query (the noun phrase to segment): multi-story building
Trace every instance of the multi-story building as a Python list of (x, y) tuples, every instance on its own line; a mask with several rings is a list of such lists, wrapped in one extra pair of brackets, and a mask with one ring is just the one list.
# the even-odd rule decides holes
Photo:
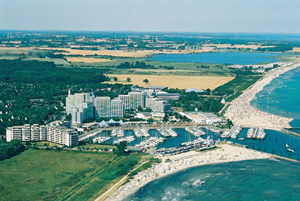
[(46, 141), (47, 139), (47, 127), (44, 125), (40, 125), (39, 130), (40, 128), (40, 134), (39, 132), (40, 136), (39, 138), (40, 140), (41, 141)]
[(115, 117), (122, 118), (124, 115), (124, 106), (121, 100), (115, 99), (111, 101), (110, 116), (111, 117)]
[(120, 95), (116, 98), (122, 101), (124, 105), (124, 109), (126, 110), (131, 109), (130, 100), (130, 95)]
[(76, 93), (72, 95), (71, 94), (70, 89), (68, 92), (68, 95), (66, 99), (66, 110), (67, 114), (71, 114), (74, 108), (78, 108), (83, 107), (82, 103), (92, 103), (93, 105), (95, 97), (93, 93)]
[(151, 97), (147, 97), (146, 100), (146, 107), (151, 109), (154, 113), (155, 112), (163, 113), (168, 111), (171, 110), (171, 106), (167, 101), (158, 99), (158, 98)]
[(140, 105), (140, 107), (145, 108), (146, 96), (147, 95), (143, 92), (130, 92), (128, 93), (129, 97), (129, 101), (130, 109), (132, 108), (133, 109), (137, 109)]
[(77, 146), (78, 144), (78, 132), (73, 129), (69, 129), (63, 122), (54, 122), (47, 125), (46, 126), (42, 125), (35, 124), (31, 126), (28, 124), (26, 124), (22, 126), (18, 126), (8, 127), (6, 130), (6, 140), (9, 141), (13, 140), (30, 141), (47, 141), (63, 145), (70, 146)]
[[(128, 95), (120, 95), (116, 98), (112, 99), (109, 97), (97, 97), (95, 98), (93, 93), (83, 93), (71, 95), (69, 90), (68, 96), (66, 100), (66, 110), (67, 114), (71, 114), (72, 118), (72, 123), (81, 123), (87, 119), (90, 118), (115, 117), (120, 118), (124, 116), (124, 111), (130, 109), (138, 109), (139, 107), (144, 108), (146, 104), (146, 98), (147, 92), (143, 91), (141, 92), (139, 91), (129, 92)], [(151, 94), (155, 91), (151, 90)]]
[(95, 118), (108, 117), (110, 117), (110, 113), (111, 99), (110, 97), (98, 97), (96, 98), (95, 99), (95, 103), (94, 101), (95, 109)]
[(22, 141), (31, 141), (31, 128), (29, 124), (25, 124), (22, 128)]
[(164, 100), (180, 100), (178, 99), (182, 96), (178, 93), (173, 93), (161, 92), (157, 92), (156, 95), (157, 98)]
[(140, 105), (140, 107), (145, 108), (145, 104), (146, 92), (138, 92), (134, 91), (136, 92), (129, 92), (128, 95), (120, 95), (116, 98), (122, 101), (124, 105), (125, 110), (132, 109), (137, 109)]
[(71, 111), (72, 121), (74, 123), (80, 123), (88, 119), (89, 118), (94, 118), (94, 107), (93, 103), (89, 102), (84, 102), (80, 107), (74, 108), (72, 112)]
[(18, 140), (22, 141), (22, 130), (23, 126), (14, 126), (12, 127), (8, 127), (6, 130), (6, 139), (8, 142), (12, 140)]
[(31, 127), (31, 141), (40, 141), (40, 126), (37, 124), (33, 124)]

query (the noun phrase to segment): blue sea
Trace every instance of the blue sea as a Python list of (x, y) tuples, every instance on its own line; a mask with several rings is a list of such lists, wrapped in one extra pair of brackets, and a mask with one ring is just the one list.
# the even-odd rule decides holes
[[(163, 178), (150, 183), (125, 200), (143, 200), (147, 201), (174, 200), (213, 200), (300, 200), (300, 164), (283, 160), (254, 160), (252, 161), (245, 161), (203, 166), (189, 169)], [(296, 118), (290, 125), (294, 127), (300, 127), (300, 67), (282, 75), (275, 79), (260, 92), (251, 104), (261, 110), (283, 116)], [(266, 130), (266, 138), (263, 140), (256, 140), (252, 139), (238, 140), (245, 137), (247, 129), (243, 129), (238, 139), (230, 140), (236, 143), (245, 145), (249, 148), (293, 159), (300, 160), (300, 137), (286, 133), (270, 130)], [(175, 139), (169, 139), (160, 147), (167, 147), (175, 145), (179, 142)], [(179, 137), (180, 141), (184, 141), (187, 137), (184, 129), (178, 129)], [(296, 152), (291, 153), (286, 150), (286, 143)], [(208, 134), (213, 135), (215, 139), (219, 136), (207, 130), (204, 131)], [(293, 131), (300, 133), (300, 130)]]
[(300, 200), (300, 165), (296, 163), (280, 160), (253, 160), (251, 161), (245, 161), (220, 164), (203, 166), (193, 168), (153, 181), (142, 188), (136, 193), (125, 199), (127, 201), (160, 201), (164, 200), (169, 201), (189, 201), (210, 200), (214, 201), (219, 200), (242, 200), (246, 201), (259, 200)]
[(229, 64), (238, 64), (245, 65), (265, 63), (270, 63), (279, 61), (274, 57), (279, 55), (281, 54), (273, 53), (263, 53), (235, 52), (216, 52), (215, 53), (211, 53), (189, 54), (160, 54), (153, 56), (154, 57), (147, 59), (151, 61), (172, 62), (181, 62), (204, 63), (208, 63)]
[(296, 119), (292, 124), (292, 126), (297, 127), (297, 125), (300, 127), (299, 121), (296, 120), (300, 118), (300, 106), (299, 102), (300, 98), (300, 68), (296, 68), (283, 74), (277, 78), (273, 79), (269, 85), (265, 86), (263, 90), (257, 94), (255, 99), (251, 102), (252, 106), (264, 111), (282, 116), (289, 117)]

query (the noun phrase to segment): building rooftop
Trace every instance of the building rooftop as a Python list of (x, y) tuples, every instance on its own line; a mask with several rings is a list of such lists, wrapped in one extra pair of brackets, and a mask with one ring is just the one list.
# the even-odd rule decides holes
[(156, 89), (161, 90), (168, 89), (168, 87), (166, 86), (146, 86), (143, 88), (148, 89)]
[(163, 93), (159, 92), (155, 95), (160, 96), (182, 96), (178, 93)]
[(204, 90), (200, 90), (193, 87), (191, 88), (187, 89), (184, 91), (188, 93), (191, 92), (204, 92)]

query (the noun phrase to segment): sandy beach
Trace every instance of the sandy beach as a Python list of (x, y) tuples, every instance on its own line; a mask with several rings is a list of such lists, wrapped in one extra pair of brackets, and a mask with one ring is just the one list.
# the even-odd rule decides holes
[[(119, 201), (124, 199), (130, 195), (138, 191), (142, 187), (153, 180), (161, 178), (179, 171), (182, 171), (189, 168), (199, 166), (212, 164), (230, 162), (246, 160), (262, 159), (266, 159), (271, 158), (269, 154), (264, 153), (237, 146), (233, 146), (228, 144), (220, 144), (217, 149), (211, 150), (213, 151), (199, 152), (193, 151), (177, 155), (170, 156), (166, 156), (162, 157), (162, 163), (156, 165), (134, 176), (129, 182), (124, 185), (120, 187), (105, 200), (110, 201)], [(166, 162), (166, 159), (170, 159), (170, 162)]]
[(259, 109), (252, 107), (250, 103), (258, 92), (260, 92), (263, 88), (265, 86), (271, 82), (275, 78), (286, 72), (295, 68), (299, 67), (300, 65), (299, 63), (287, 63), (279, 68), (274, 69), (267, 73), (264, 77), (249, 88), (240, 96), (231, 102), (225, 114), (225, 116), (231, 120), (235, 124), (245, 127), (260, 127), (266, 129), (280, 130), (283, 128), (290, 128), (289, 123), (294, 119), (284, 117), (261, 111)]

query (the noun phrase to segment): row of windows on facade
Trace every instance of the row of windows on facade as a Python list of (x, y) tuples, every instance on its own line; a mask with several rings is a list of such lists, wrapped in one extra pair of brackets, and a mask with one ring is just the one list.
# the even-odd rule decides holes
[(58, 124), (40, 125), (36, 124), (32, 125), (26, 124), (22, 126), (18, 126), (8, 127), (6, 130), (6, 140), (9, 141), (13, 140), (28, 141), (46, 141), (55, 143), (68, 146), (77, 146), (78, 144), (78, 132), (73, 129), (69, 129), (69, 128), (62, 124)]

